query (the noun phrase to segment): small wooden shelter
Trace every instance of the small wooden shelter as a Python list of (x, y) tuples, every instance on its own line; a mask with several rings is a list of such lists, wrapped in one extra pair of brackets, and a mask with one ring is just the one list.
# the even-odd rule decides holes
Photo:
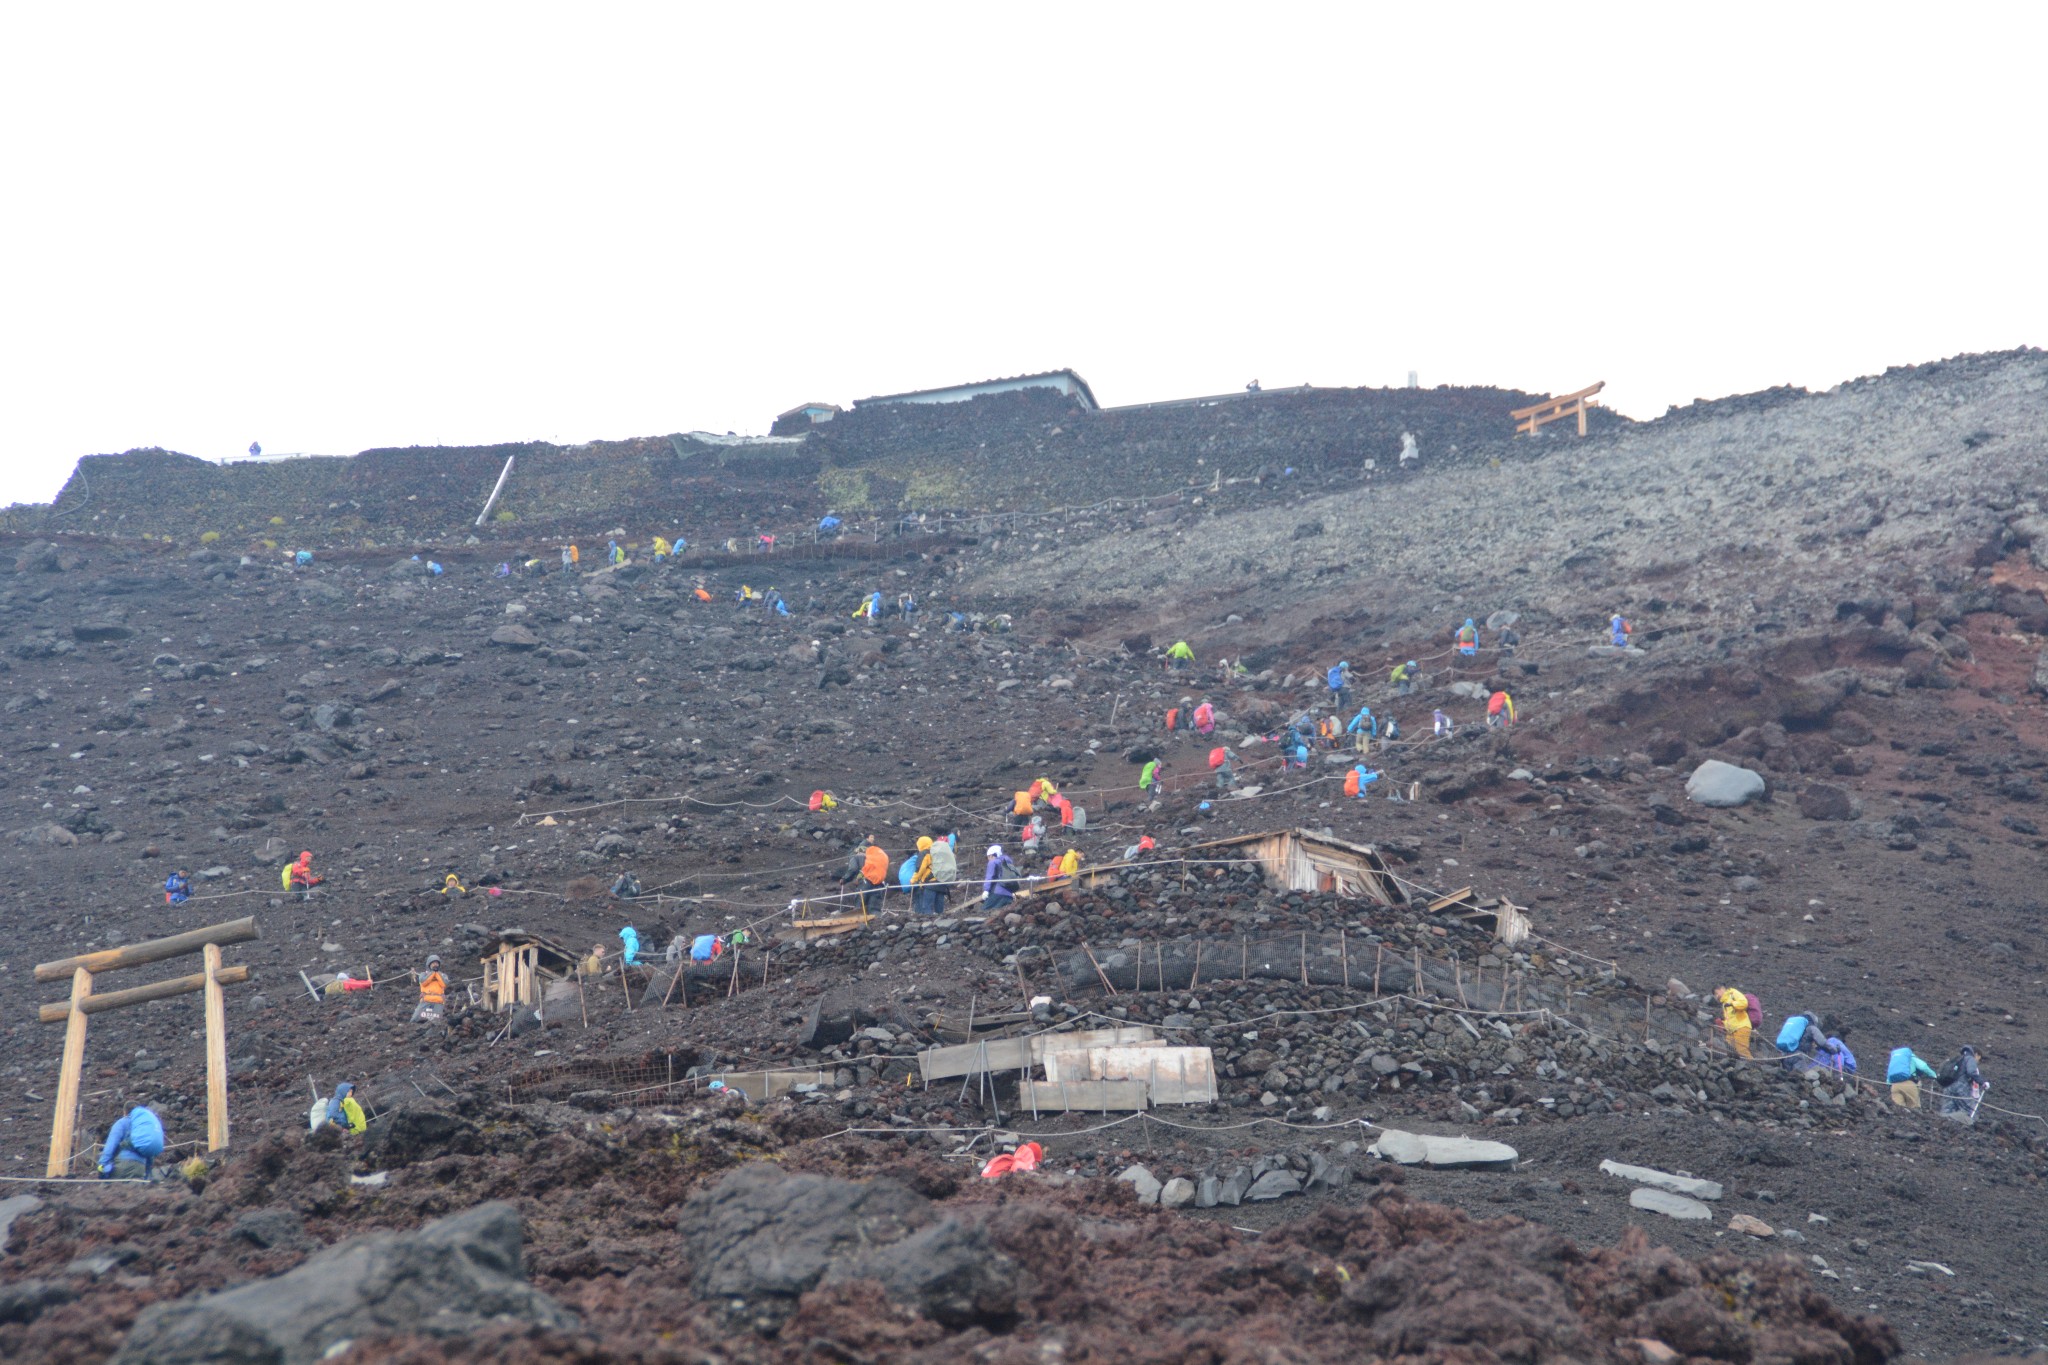
[(1372, 847), (1298, 829), (1239, 836), (1196, 846), (1190, 850), (1190, 861), (1199, 861), (1202, 855), (1236, 854), (1259, 862), (1271, 884), (1287, 890), (1336, 894), (1344, 897), (1370, 899), (1389, 906), (1404, 905), (1408, 897), (1380, 854)]
[(1470, 886), (1437, 898), (1427, 906), (1429, 913), (1456, 919), (1489, 932), (1510, 948), (1520, 946), (1530, 935), (1532, 927), (1524, 909), (1505, 897), (1478, 897)]
[(577, 969), (578, 957), (573, 951), (545, 937), (519, 928), (500, 929), (486, 944), (482, 958), (484, 1005), (490, 1010), (504, 1010), (519, 1006), (535, 1007), (541, 1002), (547, 980), (569, 980)]

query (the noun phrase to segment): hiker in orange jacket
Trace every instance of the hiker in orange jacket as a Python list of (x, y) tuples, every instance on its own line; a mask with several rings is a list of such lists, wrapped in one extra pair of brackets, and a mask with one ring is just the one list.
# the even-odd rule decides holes
[(286, 866), (281, 877), (283, 888), (304, 897), (313, 887), (319, 885), (324, 880), (312, 873), (311, 864), (312, 854), (308, 851), (302, 851), (297, 861)]
[(870, 841), (864, 855), (860, 878), (863, 884), (860, 893), (860, 902), (863, 913), (876, 913), (880, 908), (889, 869), (889, 859), (887, 854), (877, 843)]

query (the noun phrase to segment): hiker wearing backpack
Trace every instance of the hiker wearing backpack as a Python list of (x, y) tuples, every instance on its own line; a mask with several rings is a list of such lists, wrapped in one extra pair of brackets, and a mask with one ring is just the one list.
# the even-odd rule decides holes
[(1977, 1102), (1984, 1085), (1974, 1048), (1965, 1044), (1957, 1056), (1944, 1064), (1937, 1073), (1936, 1082), (1940, 1090), (1940, 1113), (1949, 1116), (1963, 1115), (1974, 1119)]
[(1788, 1017), (1775, 1038), (1775, 1045), (1789, 1070), (1802, 1071), (1811, 1069), (1815, 1050), (1821, 1034), (1817, 1019), (1811, 1013), (1801, 1012)]
[(1887, 1075), (1892, 1103), (1897, 1107), (1920, 1109), (1922, 1104), (1919, 1080), (1923, 1076), (1929, 1080), (1935, 1080), (1937, 1076), (1935, 1069), (1916, 1055), (1909, 1046), (1892, 1049), (1888, 1060)]

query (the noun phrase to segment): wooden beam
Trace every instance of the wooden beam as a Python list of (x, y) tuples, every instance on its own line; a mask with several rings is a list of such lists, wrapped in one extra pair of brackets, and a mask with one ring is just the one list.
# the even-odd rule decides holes
[(255, 940), (260, 937), (253, 917), (196, 929), (174, 936), (76, 956), (36, 966), (33, 977), (38, 982), (60, 981), (79, 968), (95, 973), (150, 963), (200, 951), (208, 944), (226, 946)]
[[(224, 973), (220, 946), (209, 943), (204, 948), (204, 985), (206, 1038), (208, 1151), (218, 1151), (229, 1144), (229, 1125), (227, 1101), (227, 1068), (223, 984)], [(242, 968), (245, 979), (248, 970)]]
[[(101, 1012), (202, 990), (207, 986), (207, 974), (203, 972), (82, 999), (74, 992), (73, 1001), (42, 1005), (38, 1021), (45, 1023), (63, 1022), (71, 1015), (87, 1016)], [(220, 968), (216, 979), (221, 985), (240, 984), (249, 980), (249, 967), (242, 965)]]
[(75, 968), (70, 1003), (60, 1007), (69, 1016), (55, 1105), (51, 1144), (46, 1172), (50, 1179), (67, 1175), (74, 1148), (76, 1112), (89, 1017), (83, 1007), (92, 993), (92, 975), (86, 968)]
[(1550, 399), (1523, 408), (1512, 410), (1509, 415), (1514, 419), (1519, 420), (1525, 419), (1539, 413), (1591, 397), (1601, 392), (1604, 388), (1604, 380), (1577, 391)]

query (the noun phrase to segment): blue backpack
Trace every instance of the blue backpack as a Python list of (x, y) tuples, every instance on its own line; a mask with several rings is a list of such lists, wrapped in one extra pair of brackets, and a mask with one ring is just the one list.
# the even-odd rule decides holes
[(1776, 1047), (1782, 1053), (1790, 1054), (1798, 1050), (1809, 1023), (1805, 1015), (1796, 1013), (1784, 1022), (1776, 1038)]
[(160, 1121), (154, 1113), (145, 1107), (138, 1106), (129, 1113), (128, 1145), (138, 1154), (146, 1158), (152, 1158), (163, 1153), (165, 1146), (165, 1135)]

